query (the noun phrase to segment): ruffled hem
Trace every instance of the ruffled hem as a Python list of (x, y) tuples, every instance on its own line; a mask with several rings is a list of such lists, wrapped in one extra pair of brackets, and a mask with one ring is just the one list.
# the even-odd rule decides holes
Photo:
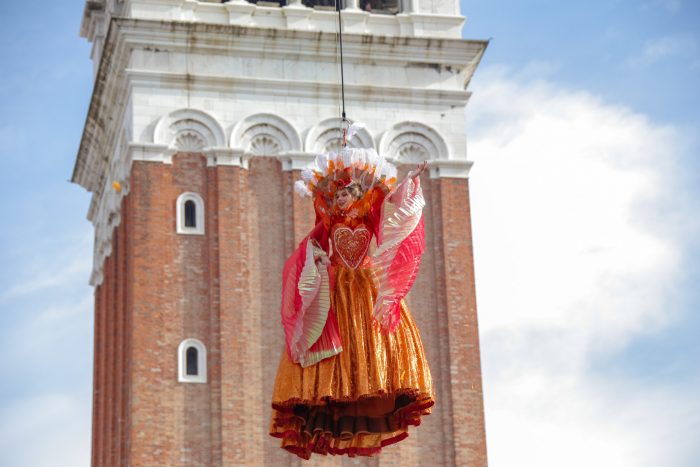
[[(319, 404), (310, 401), (290, 400), (280, 403), (273, 403), (273, 418), (269, 435), (282, 439), (281, 447), (307, 461), (313, 453), (326, 455), (371, 456), (378, 454), (382, 448), (399, 442), (408, 438), (408, 426), (417, 426), (421, 424), (421, 417), (430, 414), (434, 401), (432, 396), (412, 389), (406, 389), (387, 394), (382, 392), (364, 395), (356, 401), (338, 400), (327, 398)], [(348, 416), (338, 417), (335, 408), (339, 406), (350, 406), (361, 401), (390, 398), (398, 401), (407, 397), (408, 402), (389, 413), (377, 416), (360, 415), (353, 420), (348, 420)], [(375, 424), (357, 421), (368, 417), (379, 422)], [(309, 412), (317, 412), (314, 417), (309, 417)], [(380, 431), (375, 431), (377, 426), (381, 426)], [(325, 414), (319, 418), (318, 413)]]
[(335, 268), (334, 285), (331, 300), (343, 344), (343, 351), (312, 365), (304, 367), (291, 361), (287, 351), (282, 352), (272, 396), (273, 413), (269, 432), (273, 437), (280, 438), (282, 448), (304, 459), (309, 459), (313, 453), (327, 455), (372, 456), (380, 452), (383, 447), (399, 442), (408, 436), (408, 427), (420, 425), (422, 416), (429, 414), (434, 403), (431, 377), (418, 330), (404, 302), (400, 301), (400, 319), (398, 328), (392, 333), (382, 333), (372, 315), (376, 293), (370, 270), (364, 269)]

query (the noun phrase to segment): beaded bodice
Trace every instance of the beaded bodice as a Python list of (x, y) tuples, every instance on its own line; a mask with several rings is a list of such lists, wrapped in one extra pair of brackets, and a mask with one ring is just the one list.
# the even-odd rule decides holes
[(335, 265), (355, 269), (362, 265), (367, 255), (372, 235), (371, 231), (367, 225), (363, 223), (359, 223), (353, 227), (343, 223), (335, 223), (332, 227), (330, 233), (332, 248), (331, 262)]

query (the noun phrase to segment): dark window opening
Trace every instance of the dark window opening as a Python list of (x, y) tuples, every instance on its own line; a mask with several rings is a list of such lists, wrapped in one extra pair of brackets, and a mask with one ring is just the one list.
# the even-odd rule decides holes
[(194, 228), (196, 227), (196, 207), (195, 202), (191, 200), (187, 200), (184, 205), (185, 217), (185, 227), (189, 227)]
[[(387, 14), (394, 15), (400, 12), (400, 0), (357, 0), (357, 7), (365, 11), (376, 14)], [(335, 0), (302, 0), (302, 4), (307, 7), (323, 10), (335, 10)], [(246, 0), (250, 3), (262, 6), (274, 7), (278, 6), (283, 7), (289, 3), (289, 0)], [(342, 9), (346, 9), (347, 0), (340, 0)], [(222, 0), (222, 3), (227, 3), (231, 0)]]
[[(334, 10), (336, 9), (334, 0), (302, 0), (302, 4), (310, 8), (314, 8), (318, 7), (320, 9)], [(342, 2), (340, 7), (345, 8), (345, 2)]]
[(358, 7), (362, 10), (372, 13), (377, 14), (389, 14), (393, 15), (400, 12), (400, 5), (399, 0), (358, 0)]
[(186, 352), (186, 374), (195, 376), (198, 375), (198, 350), (194, 347), (189, 347)]
[[(261, 6), (270, 6), (275, 7), (277, 6), (282, 7), (287, 5), (287, 0), (246, 0), (250, 3), (257, 4)], [(228, 0), (225, 0), (221, 3), (228, 3)]]

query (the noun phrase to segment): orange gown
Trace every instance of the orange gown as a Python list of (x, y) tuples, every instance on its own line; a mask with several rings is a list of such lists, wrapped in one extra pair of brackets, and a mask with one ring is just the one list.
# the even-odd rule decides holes
[(312, 453), (357, 456), (369, 456), (379, 453), (382, 447), (401, 441), (408, 436), (408, 427), (420, 425), (422, 416), (430, 414), (434, 399), (431, 376), (418, 329), (404, 301), (400, 302), (400, 322), (394, 332), (385, 332), (373, 318), (373, 309), (377, 292), (367, 254), (373, 232), (371, 215), (356, 219), (334, 218), (328, 231), (331, 281), (330, 300), (334, 314), (342, 341), (342, 351), (305, 368), (291, 360), (287, 351), (282, 352), (272, 398), (273, 415), (270, 427), (270, 435), (281, 439), (281, 447), (304, 459), (309, 459)]

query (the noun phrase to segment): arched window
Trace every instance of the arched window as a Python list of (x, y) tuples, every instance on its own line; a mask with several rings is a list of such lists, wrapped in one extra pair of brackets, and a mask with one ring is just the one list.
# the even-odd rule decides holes
[(178, 348), (178, 381), (192, 383), (207, 383), (206, 353), (206, 349), (203, 343), (196, 339), (190, 338), (182, 341)]
[(190, 198), (184, 203), (185, 219), (185, 228), (196, 228), (196, 206), (194, 202)]
[(204, 204), (200, 195), (191, 192), (187, 192), (181, 194), (178, 198), (176, 204), (176, 221), (177, 233), (182, 234), (190, 234), (201, 235), (205, 233), (204, 220)]
[(186, 375), (191, 376), (196, 376), (198, 373), (198, 364), (197, 360), (198, 356), (198, 350), (192, 346), (187, 348), (186, 353)]

